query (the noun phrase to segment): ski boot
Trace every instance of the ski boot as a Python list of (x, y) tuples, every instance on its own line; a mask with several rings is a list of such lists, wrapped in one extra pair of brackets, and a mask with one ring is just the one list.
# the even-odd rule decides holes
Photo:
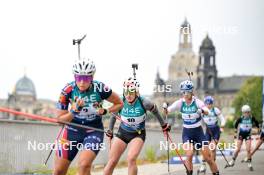
[(254, 170), (252, 166), (252, 163), (250, 162), (249, 161), (248, 166), (249, 170), (252, 171)]
[(204, 162), (197, 171), (197, 175), (199, 175), (201, 173), (205, 174), (206, 172), (206, 166)]
[(189, 175), (193, 175), (193, 170), (190, 170), (185, 172), (187, 173), (185, 174)]
[(240, 161), (242, 162), (240, 163), (245, 163), (249, 162), (247, 157), (246, 157)]
[(233, 167), (235, 164), (235, 160), (233, 158), (232, 160), (228, 162), (228, 163), (225, 167), (225, 168), (229, 167)]
[(252, 163), (252, 159), (248, 159), (248, 167), (250, 171), (253, 171)]

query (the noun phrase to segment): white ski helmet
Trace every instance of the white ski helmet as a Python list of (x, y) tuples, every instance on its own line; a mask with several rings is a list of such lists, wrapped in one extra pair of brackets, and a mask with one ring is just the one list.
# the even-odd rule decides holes
[(243, 105), (241, 109), (241, 110), (243, 113), (246, 112), (251, 112), (251, 109), (249, 105)]
[(93, 76), (96, 71), (96, 68), (94, 62), (92, 60), (85, 58), (79, 60), (78, 61), (77, 59), (73, 65), (73, 69), (72, 70), (74, 75), (91, 75)]
[(134, 90), (137, 92), (139, 91), (139, 89), (140, 85), (137, 79), (135, 78), (130, 77), (124, 81), (123, 85), (123, 89), (126, 90), (131, 90), (129, 91)]
[(192, 81), (188, 80), (184, 80), (186, 81), (181, 82), (180, 87), (180, 89), (182, 93), (185, 92), (193, 92), (194, 85), (193, 85)]

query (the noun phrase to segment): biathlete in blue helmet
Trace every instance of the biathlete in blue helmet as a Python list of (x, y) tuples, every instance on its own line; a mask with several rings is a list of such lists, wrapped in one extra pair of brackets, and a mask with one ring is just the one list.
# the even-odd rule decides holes
[(218, 175), (219, 173), (217, 166), (213, 158), (210, 154), (210, 151), (208, 145), (209, 144), (206, 138), (201, 125), (202, 114), (208, 115), (209, 111), (205, 105), (203, 101), (199, 100), (198, 98), (194, 96), (193, 91), (194, 87), (192, 81), (186, 80), (181, 83), (180, 86), (181, 93), (183, 94), (183, 97), (176, 101), (167, 108), (165, 108), (166, 104), (164, 104), (164, 114), (167, 115), (172, 112), (179, 111), (181, 114), (183, 121), (183, 129), (182, 133), (183, 149), (185, 150), (187, 158), (186, 161), (186, 165), (188, 169), (187, 175), (193, 174), (193, 168), (192, 159), (194, 152), (194, 148), (200, 149), (203, 156), (205, 160), (209, 165), (213, 174)]
[[(211, 153), (212, 158), (215, 160), (216, 160), (216, 151), (217, 145), (215, 145), (219, 142), (220, 138), (220, 135), (224, 128), (226, 122), (224, 117), (220, 109), (214, 106), (214, 98), (211, 96), (206, 96), (204, 100), (204, 102), (206, 106), (209, 110), (209, 112), (207, 115), (203, 114), (202, 113), (203, 120), (206, 126), (206, 132), (205, 134), (206, 138), (210, 143), (210, 147), (212, 148)], [(203, 158), (202, 163), (202, 164), (199, 170), (199, 172), (205, 172), (206, 170), (205, 160)], [(219, 120), (220, 122), (220, 127), (219, 124)]]

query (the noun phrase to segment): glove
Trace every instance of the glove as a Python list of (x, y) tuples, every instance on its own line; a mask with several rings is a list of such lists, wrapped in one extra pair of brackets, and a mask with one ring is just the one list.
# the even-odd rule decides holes
[(162, 108), (167, 109), (168, 107), (168, 103), (166, 102), (164, 102)]
[(100, 115), (104, 115), (108, 113), (109, 111), (108, 110), (103, 108), (99, 108), (97, 111), (97, 114)]
[(111, 130), (107, 130), (106, 135), (108, 137), (111, 139), (113, 138), (113, 132)]
[(171, 128), (171, 126), (167, 123), (165, 123), (162, 127), (163, 132), (170, 132)]
[(220, 127), (220, 132), (222, 133), (224, 131), (224, 127)]
[(204, 113), (204, 110), (199, 108), (197, 111), (197, 114), (201, 114)]
[(93, 107), (97, 109), (98, 108), (102, 108), (102, 104), (98, 103), (99, 102), (95, 102), (94, 104), (93, 102)]
[(84, 105), (84, 101), (83, 100), (78, 98), (79, 97), (75, 97), (74, 101), (71, 102), (71, 107), (70, 112), (73, 114), (79, 114), (82, 109)]
[(168, 103), (166, 102), (164, 102), (162, 107), (163, 109), (163, 113), (164, 115), (168, 115), (168, 109), (167, 111), (168, 105)]

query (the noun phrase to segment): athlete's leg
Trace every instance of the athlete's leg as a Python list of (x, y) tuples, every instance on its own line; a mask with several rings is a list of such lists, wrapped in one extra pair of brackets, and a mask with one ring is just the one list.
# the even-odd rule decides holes
[[(202, 154), (201, 153), (202, 162), (200, 167), (198, 171), (199, 172), (200, 172), (203, 173), (201, 172), (205, 173), (206, 171), (206, 162)], [(208, 128), (206, 128), (205, 137), (206, 141), (211, 142), (212, 138), (211, 134), (209, 134)]]
[(78, 139), (75, 134), (76, 133), (72, 132), (66, 128), (65, 127), (62, 134), (62, 138), (60, 138), (57, 144), (57, 147), (55, 159), (55, 163), (53, 173), (55, 175), (64, 175), (66, 174), (68, 169), (71, 162), (74, 158), (78, 152), (79, 151), (75, 148), (77, 147), (71, 147), (71, 141), (77, 141)]
[(251, 149), (251, 139), (250, 137), (247, 141), (246, 139), (246, 145), (247, 157), (249, 161), (251, 159), (250, 155)]
[(237, 158), (239, 152), (240, 152), (242, 144), (243, 144), (243, 138), (241, 137), (242, 138), (238, 138), (236, 146), (236, 149), (234, 153), (231, 161), (228, 162), (230, 163), (228, 163), (230, 166), (234, 166), (236, 158)]
[(203, 173), (201, 172), (205, 173), (206, 171), (206, 162), (202, 155), (201, 154), (202, 162), (198, 171), (198, 172)]
[(78, 175), (90, 175), (91, 168), (93, 160), (96, 158), (96, 153), (94, 151), (90, 150), (83, 150), (80, 155), (78, 165)]
[(136, 161), (139, 154), (144, 144), (144, 140), (143, 142), (142, 138), (137, 137), (133, 139), (132, 139), (130, 143), (129, 142), (130, 147), (128, 151), (127, 162), (128, 160), (128, 175), (137, 175), (137, 168)]
[(127, 146), (127, 145), (124, 141), (117, 137), (115, 137), (111, 146), (111, 149), (109, 155), (109, 159), (107, 164), (104, 169), (104, 175), (111, 175), (121, 156), (125, 150)]
[(217, 173), (218, 171), (217, 165), (216, 164), (212, 156), (211, 157), (211, 152), (208, 145), (202, 145), (201, 152), (205, 161), (207, 162), (210, 167), (210, 168), (213, 173)]
[(238, 139), (237, 142), (237, 147), (235, 151), (233, 156), (233, 160), (235, 160), (237, 157), (241, 149), (242, 143), (243, 145), (243, 140), (242, 139)]
[(186, 165), (189, 171), (193, 171), (193, 167), (192, 160), (194, 152), (193, 149), (193, 143), (187, 142), (186, 141), (183, 145), (183, 150), (185, 151), (186, 155)]
[(214, 140), (210, 142), (210, 150), (211, 156), (215, 162), (216, 158), (216, 154), (217, 144), (216, 143), (220, 142), (217, 140), (214, 141)]
[(250, 157), (252, 157), (256, 151), (257, 151), (264, 141), (263, 139), (259, 139), (258, 142), (257, 142), (255, 147), (253, 151), (251, 152)]
[(78, 175), (90, 175), (91, 171), (92, 163), (98, 153), (99, 153), (100, 149), (101, 149), (105, 148), (103, 146), (104, 133), (102, 132), (96, 131), (92, 131), (94, 132), (86, 133), (85, 138), (84, 138), (82, 143), (84, 148), (80, 155), (78, 165)]
[(55, 163), (53, 173), (53, 175), (66, 175), (68, 169), (71, 162), (69, 160), (56, 156), (55, 159)]
[(211, 155), (214, 161), (216, 161), (216, 151), (218, 147), (217, 143), (218, 144), (219, 143), (221, 132), (219, 127), (218, 125), (215, 129), (214, 127), (213, 133), (213, 137), (211, 141), (212, 146), (213, 145), (212, 149), (213, 148), (211, 151)]

